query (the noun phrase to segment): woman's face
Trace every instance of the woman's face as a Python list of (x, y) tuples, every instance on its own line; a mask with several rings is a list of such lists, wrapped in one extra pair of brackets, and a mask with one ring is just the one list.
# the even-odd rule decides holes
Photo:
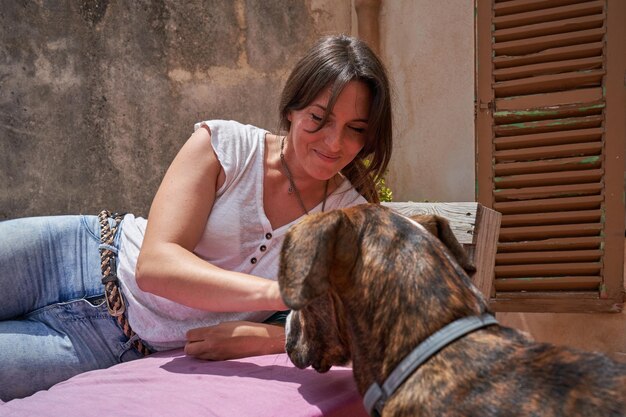
[(366, 139), (371, 99), (371, 94), (365, 83), (358, 81), (351, 81), (344, 88), (338, 97), (326, 123), (320, 130), (313, 132), (317, 128), (326, 110), (331, 93), (330, 88), (323, 91), (306, 107), (300, 110), (292, 110), (288, 115), (291, 125), (289, 133), (297, 162), (308, 175), (319, 180), (330, 179), (354, 159), (364, 146)]

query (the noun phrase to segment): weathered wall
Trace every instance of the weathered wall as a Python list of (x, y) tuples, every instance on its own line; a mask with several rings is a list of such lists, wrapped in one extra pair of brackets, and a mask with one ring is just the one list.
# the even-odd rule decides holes
[(402, 1), (382, 1), (380, 21), (381, 39), (381, 54), (389, 69), (396, 93), (395, 122), (396, 134), (392, 159), (387, 181), (394, 194), (394, 201), (475, 201), (474, 162), (474, 7), (472, 1), (460, 0), (406, 0)]
[(67, 213), (95, 213), (103, 208), (119, 211), (131, 211), (145, 216), (161, 178), (175, 153), (192, 132), (193, 122), (209, 118), (231, 118), (273, 130), (278, 124), (277, 110), (278, 96), (289, 70), (300, 55), (323, 33), (351, 32), (351, 0), (211, 0), (183, 2), (168, 0), (158, 1), (58, 0), (53, 2), (37, 1), (1, 1), (0, 13), (0, 219), (22, 216)]

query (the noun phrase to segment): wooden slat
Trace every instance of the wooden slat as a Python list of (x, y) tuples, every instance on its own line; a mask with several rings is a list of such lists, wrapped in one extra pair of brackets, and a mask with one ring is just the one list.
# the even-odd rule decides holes
[(598, 209), (594, 210), (568, 211), (562, 212), (540, 213), (509, 215), (504, 215), (501, 222), (502, 227), (529, 226), (582, 223), (598, 223), (601, 221), (602, 211)]
[(563, 34), (550, 35), (527, 39), (495, 43), (493, 49), (496, 56), (517, 56), (538, 53), (548, 48), (563, 47), (602, 41), (606, 31), (604, 27), (582, 31)]
[(500, 242), (545, 239), (590, 236), (598, 236), (602, 229), (602, 223), (584, 223), (580, 224), (571, 224), (551, 225), (512, 227), (502, 227), (500, 230)]
[(588, 196), (583, 196), (556, 198), (538, 199), (533, 200), (494, 202), (494, 209), (503, 214), (516, 214), (560, 211), (569, 210), (582, 210), (595, 209), (599, 208), (604, 199), (603, 195), (592, 195)]
[(604, 42), (593, 42), (591, 43), (561, 47), (550, 47), (537, 53), (518, 56), (498, 56), (493, 58), (493, 64), (495, 69), (503, 68), (541, 63), (547, 62), (576, 59), (597, 56), (601, 56), (604, 45)]
[(498, 253), (496, 256), (496, 265), (514, 265), (533, 264), (556, 263), (579, 262), (599, 262), (603, 253), (600, 249), (594, 250), (562, 251), (539, 251), (508, 253)]
[(538, 23), (556, 20), (560, 20), (595, 14), (602, 13), (604, 9), (604, 1), (594, 1), (579, 4), (532, 11), (499, 16), (494, 17), (493, 22), (495, 29), (501, 29)]
[(472, 281), (485, 297), (489, 298), (495, 295), (495, 289), (493, 285), (495, 258), (501, 220), (501, 214), (493, 210), (480, 205), (476, 215), (475, 244), (474, 261), (478, 270), (472, 275)]
[(578, 196), (597, 195), (601, 194), (604, 186), (600, 183), (591, 183), (587, 184), (577, 184), (553, 186), (535, 187), (528, 187), (516, 189), (498, 189), (494, 190), (494, 196), (496, 201), (517, 200), (544, 199), (571, 196)]
[(593, 142), (601, 140), (604, 130), (601, 128), (592, 128), (590, 129), (583, 129), (572, 131), (561, 131), (545, 133), (515, 136), (499, 137), (494, 139), (494, 144), (497, 151), (512, 149), (525, 148), (548, 145), (557, 145), (588, 142)]
[(536, 93), (560, 91), (570, 89), (600, 85), (605, 72), (602, 68), (597, 70), (581, 71), (556, 74), (541, 75), (507, 81), (495, 82), (494, 89), (496, 98), (511, 96), (527, 95)]
[(623, 303), (614, 301), (616, 299), (600, 299), (597, 291), (593, 292), (585, 292), (581, 291), (573, 292), (559, 291), (542, 293), (536, 292), (529, 293), (519, 292), (498, 292), (498, 298), (491, 298), (490, 305), (493, 311), (500, 312), (558, 312), (581, 313), (619, 313), (622, 309)]
[(498, 82), (549, 74), (568, 72), (583, 70), (591, 70), (601, 68), (603, 63), (602, 57), (592, 57), (570, 60), (543, 63), (514, 67), (505, 68), (494, 71), (494, 79)]
[(589, 0), (512, 0), (510, 1), (496, 2), (493, 8), (495, 16), (503, 16), (513, 14), (518, 14), (520, 13), (553, 8), (561, 6), (585, 2)]
[(599, 275), (601, 271), (601, 263), (597, 262), (577, 262), (575, 263), (549, 264), (515, 265), (504, 265), (495, 267), (496, 280), (501, 277), (513, 278), (530, 277), (565, 276), (592, 276)]
[(561, 291), (584, 290), (593, 290), (599, 287), (601, 280), (599, 276), (568, 276), (564, 277), (549, 277), (527, 278), (496, 278), (495, 283), (496, 291), (552, 291), (557, 290)]
[(495, 100), (495, 112), (523, 110), (531, 110), (546, 111), (557, 106), (576, 104), (584, 105), (586, 104), (593, 105), (604, 100), (602, 87), (594, 87), (581, 89), (535, 94), (513, 97), (500, 98)]
[(596, 249), (600, 248), (602, 243), (602, 238), (598, 236), (583, 236), (585, 237), (563, 238), (557, 238), (534, 241), (502, 242), (498, 244), (498, 253), (533, 251), (575, 250)]
[(504, 176), (520, 174), (542, 173), (563, 171), (570, 170), (579, 170), (592, 169), (600, 167), (602, 161), (600, 156), (583, 156), (579, 157), (575, 157), (524, 162), (518, 162), (498, 163), (494, 165), (494, 174), (499, 177)]
[(571, 32), (598, 28), (603, 26), (606, 15), (603, 13), (592, 15), (568, 19), (552, 21), (505, 29), (495, 30), (493, 36), (496, 42), (508, 41)]
[(536, 122), (525, 122), (494, 126), (494, 133), (498, 136), (507, 136), (536, 133), (551, 132), (562, 130), (566, 130), (581, 129), (599, 127), (602, 125), (603, 118), (602, 114), (597, 116), (589, 116), (581, 117), (538, 121)]
[(604, 180), (606, 200), (604, 205), (605, 215), (605, 266), (604, 271), (605, 297), (623, 301), (625, 296), (624, 273), (625, 242), (624, 235), (625, 221), (624, 170), (626, 155), (626, 125), (625, 121), (626, 97), (625, 79), (626, 69), (626, 55), (625, 51), (626, 29), (626, 1), (610, 1), (611, 14), (607, 16), (607, 26), (612, 28), (607, 35), (607, 43), (606, 56), (608, 72), (605, 81), (607, 107), (605, 124), (606, 132), (604, 158), (604, 168), (607, 173)]
[(586, 143), (579, 143), (548, 146), (544, 146), (516, 149), (497, 151), (494, 152), (494, 158), (497, 163), (512, 161), (527, 161), (541, 159), (570, 157), (575, 156), (582, 156), (599, 155), (602, 151), (603, 146), (601, 142), (588, 142)]
[(497, 189), (544, 186), (553, 185), (574, 184), (600, 182), (604, 172), (602, 169), (594, 169), (592, 170), (566, 171), (551, 173), (531, 174), (510, 176), (504, 177), (495, 177), (494, 181)]
[(454, 234), (458, 241), (462, 244), (474, 244), (474, 230), (476, 221), (477, 211), (479, 204), (474, 202), (442, 203), (399, 202), (384, 202), (383, 205), (388, 207), (401, 214), (408, 216), (419, 214), (434, 214), (449, 219), (449, 223)]
[(492, 128), (492, 110), (487, 106), (481, 106), (480, 103), (494, 103), (493, 91), (491, 87), (492, 79), (492, 52), (491, 48), (492, 40), (492, 2), (475, 2), (477, 48), (476, 55), (477, 65), (475, 77), (476, 91), (476, 107), (475, 126), (476, 150), (475, 154), (476, 160), (476, 178), (478, 183), (476, 189), (476, 200), (489, 208), (493, 207), (491, 187), (492, 169), (492, 161), (491, 154), (493, 133)]
[(586, 103), (567, 105), (556, 106), (545, 108), (535, 108), (527, 110), (505, 111), (500, 111), (494, 112), (494, 119), (497, 124), (525, 123), (544, 120), (555, 119), (565, 119), (583, 116), (601, 115), (605, 105), (604, 101), (601, 100), (594, 103)]

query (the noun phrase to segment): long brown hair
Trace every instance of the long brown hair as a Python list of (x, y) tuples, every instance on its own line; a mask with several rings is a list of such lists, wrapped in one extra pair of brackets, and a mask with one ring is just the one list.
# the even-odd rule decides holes
[(340, 93), (349, 81), (360, 81), (366, 84), (370, 90), (372, 97), (369, 115), (366, 143), (360, 153), (342, 170), (342, 174), (348, 178), (357, 191), (370, 202), (379, 203), (376, 182), (384, 175), (391, 156), (392, 148), (392, 119), (390, 89), (385, 67), (372, 50), (361, 40), (345, 35), (322, 37), (297, 63), (287, 80), (280, 99), (280, 128), (289, 131), (291, 124), (288, 118), (290, 110), (301, 110), (310, 104), (324, 89), (331, 88), (331, 95), (326, 111), (318, 128), (321, 129), (326, 122)]

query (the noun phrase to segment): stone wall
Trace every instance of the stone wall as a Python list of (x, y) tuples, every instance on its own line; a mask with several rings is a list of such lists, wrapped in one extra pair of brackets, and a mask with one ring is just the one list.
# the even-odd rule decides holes
[(233, 119), (274, 130), (278, 123), (277, 107), (279, 94), (289, 70), (298, 58), (320, 35), (340, 32), (351, 33), (351, 0), (249, 0), (159, 1), (57, 0), (52, 2), (36, 1), (3, 1), (0, 13), (0, 219), (35, 215), (93, 213), (105, 208), (116, 211), (127, 211), (146, 216), (153, 196), (168, 165), (181, 145), (189, 136), (196, 121), (215, 118)]

